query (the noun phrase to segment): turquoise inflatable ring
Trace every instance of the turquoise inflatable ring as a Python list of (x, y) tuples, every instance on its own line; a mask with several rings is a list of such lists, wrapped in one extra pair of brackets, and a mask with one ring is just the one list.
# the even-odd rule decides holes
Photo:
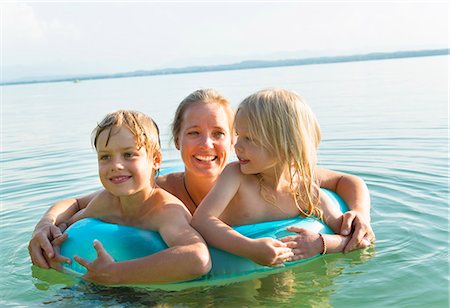
[[(167, 248), (165, 243), (157, 232), (103, 222), (97, 219), (88, 218), (76, 222), (67, 229), (68, 238), (61, 247), (61, 254), (72, 259), (71, 264), (63, 264), (64, 270), (68, 273), (79, 277), (87, 272), (85, 268), (73, 260), (75, 254), (91, 261), (98, 257), (93, 246), (93, 240), (97, 239), (102, 243), (108, 253), (118, 262), (143, 257)], [(182, 288), (189, 287), (220, 284), (248, 279), (284, 269), (304, 261), (302, 260), (284, 263), (284, 268), (261, 266), (248, 259), (228, 253), (224, 251), (210, 247), (209, 249), (212, 260), (212, 268), (209, 273), (195, 280), (164, 285), (163, 289), (172, 289), (167, 285), (182, 285)], [(269, 237), (278, 238), (293, 234), (287, 231), (285, 227), (294, 226), (305, 228), (318, 233), (333, 234), (332, 230), (319, 220), (312, 218), (305, 218), (297, 217), (297, 218), (259, 223), (234, 227), (235, 230), (248, 237), (253, 238)], [(348, 208), (340, 197), (333, 192), (322, 189), (332, 200), (335, 206), (343, 212), (347, 212)]]

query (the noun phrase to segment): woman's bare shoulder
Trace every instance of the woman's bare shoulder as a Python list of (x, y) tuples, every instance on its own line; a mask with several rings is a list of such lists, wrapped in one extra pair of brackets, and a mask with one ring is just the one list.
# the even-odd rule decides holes
[(178, 190), (179, 190), (182, 184), (182, 180), (184, 172), (175, 172), (167, 174), (158, 176), (155, 182), (159, 185), (158, 186), (167, 191), (173, 194)]
[(190, 215), (188, 210), (185, 206), (181, 200), (174, 195), (162, 188), (157, 188), (155, 192), (155, 200), (156, 204), (152, 204), (152, 209), (153, 215), (157, 214), (170, 213), (182, 213)]

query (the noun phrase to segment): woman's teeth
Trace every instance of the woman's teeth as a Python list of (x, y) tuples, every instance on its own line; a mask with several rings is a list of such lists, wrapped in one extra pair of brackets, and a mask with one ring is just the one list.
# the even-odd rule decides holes
[(204, 161), (212, 161), (217, 157), (215, 156), (207, 156), (195, 155), (194, 157), (199, 160)]

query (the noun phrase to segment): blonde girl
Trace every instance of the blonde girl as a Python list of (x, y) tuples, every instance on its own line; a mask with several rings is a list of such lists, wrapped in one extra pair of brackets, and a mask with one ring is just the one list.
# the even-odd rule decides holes
[(303, 246), (294, 241), (281, 241), (269, 238), (250, 239), (233, 230), (232, 226), (290, 218), (300, 215), (321, 217), (336, 231), (340, 229), (342, 213), (334, 209), (327, 197), (321, 194), (314, 172), (316, 168), (318, 146), (320, 141), (320, 129), (315, 116), (309, 107), (300, 96), (293, 92), (281, 89), (266, 89), (258, 92), (248, 97), (240, 104), (236, 114), (235, 123), (237, 142), (235, 146), (238, 162), (229, 164), (222, 173), (216, 185), (201, 203), (194, 215), (192, 224), (202, 235), (208, 244), (241, 256), (246, 257), (261, 265), (274, 265), (305, 256), (303, 249), (308, 249), (307, 256), (322, 253), (328, 245), (328, 251), (341, 250), (345, 245), (341, 235), (339, 240), (331, 240), (328, 244), (325, 238), (318, 235), (307, 234), (307, 243)]

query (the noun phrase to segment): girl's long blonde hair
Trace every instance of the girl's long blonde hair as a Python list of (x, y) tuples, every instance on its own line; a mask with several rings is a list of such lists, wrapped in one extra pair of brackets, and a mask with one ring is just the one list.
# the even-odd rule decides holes
[[(257, 92), (244, 100), (239, 106), (237, 111), (248, 124), (249, 133), (250, 137), (272, 154), (278, 162), (275, 167), (276, 174), (280, 175), (288, 169), (290, 188), (298, 209), (306, 216), (314, 215), (321, 216), (321, 212), (317, 206), (319, 202), (319, 187), (314, 172), (317, 162), (317, 152), (321, 137), (319, 124), (314, 114), (303, 98), (294, 92), (282, 89), (266, 89)], [(261, 180), (261, 193), (263, 198), (270, 203), (275, 204), (274, 196), (268, 192), (269, 188)]]

